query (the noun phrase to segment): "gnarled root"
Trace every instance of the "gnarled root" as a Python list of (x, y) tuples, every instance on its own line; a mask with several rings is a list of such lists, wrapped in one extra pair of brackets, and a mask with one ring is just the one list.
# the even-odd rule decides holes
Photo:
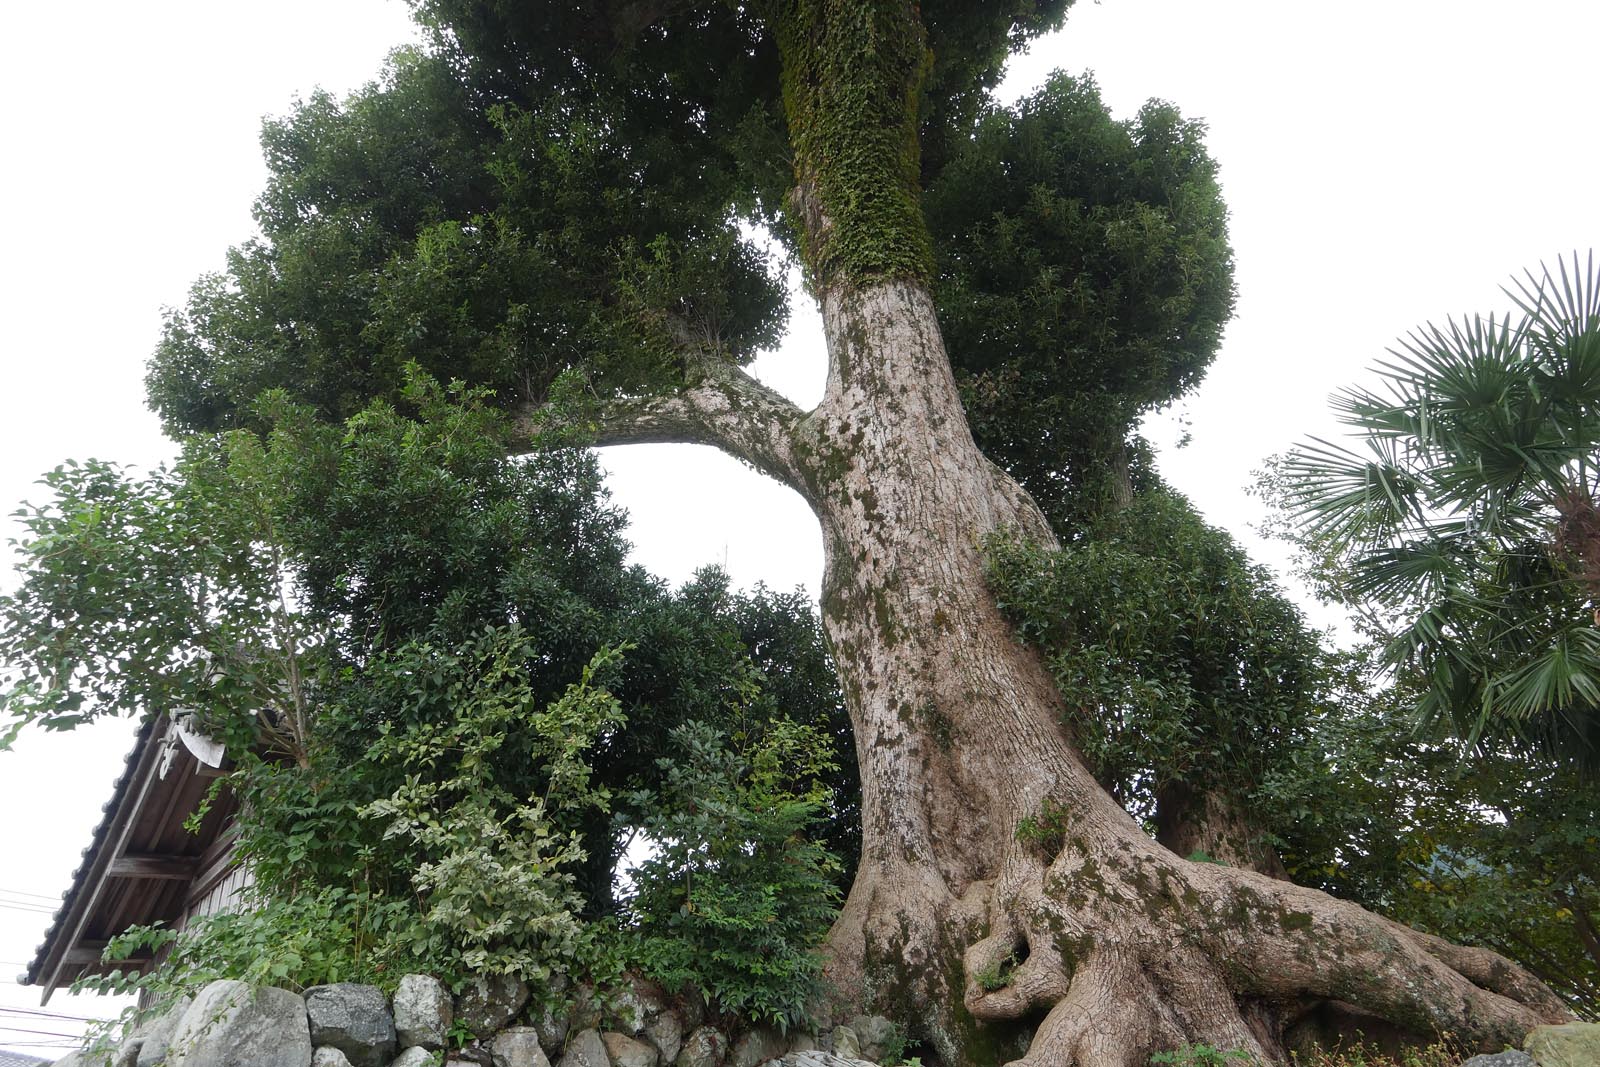
[(1044, 1016), (1025, 1056), (1012, 1067), (1130, 1067), (1148, 1062), (1149, 1052), (1189, 1043), (1247, 1052), (1263, 1063), (1283, 1060), (1283, 1031), (1314, 1004), (1337, 1003), (1421, 1037), (1442, 1034), (1487, 1049), (1516, 1044), (1533, 1025), (1567, 1018), (1563, 1004), (1527, 972), (1491, 952), (1449, 944), (1325, 895), (1247, 871), (1185, 861), (1158, 849), (1125, 842), (1111, 851), (1067, 845), (1052, 859), (1017, 848), (987, 891), (988, 932), (965, 951), (963, 1005), (976, 1021), (991, 1023)]

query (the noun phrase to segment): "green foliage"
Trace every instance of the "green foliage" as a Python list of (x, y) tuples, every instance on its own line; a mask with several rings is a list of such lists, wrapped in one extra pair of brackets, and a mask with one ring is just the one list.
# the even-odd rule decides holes
[(984, 992), (993, 992), (1004, 988), (1008, 985), (1019, 962), (1014, 953), (973, 975), (973, 979)]
[(1149, 1062), (1160, 1067), (1245, 1067), (1254, 1061), (1249, 1053), (1238, 1050), (1220, 1050), (1205, 1044), (1190, 1044), (1171, 1051), (1153, 1053)]
[[(151, 977), (135, 981), (121, 974), (84, 983), (93, 989), (143, 988), (160, 997), (223, 977), (301, 988), (334, 981), (363, 981), (388, 986), (412, 970), (431, 973), (458, 987), (473, 976), (503, 973), (542, 983), (555, 968), (583, 971), (598, 959), (601, 930), (582, 923), (574, 870), (584, 859), (576, 815), (606, 805), (606, 793), (593, 785), (588, 756), (598, 735), (623, 725), (615, 699), (592, 683), (621, 653), (605, 649), (556, 702), (537, 708), (522, 666), (538, 653), (515, 626), (447, 652), (420, 645), (406, 645), (372, 669), (401, 676), (412, 704), (447, 703), (452, 717), (385, 733), (354, 768), (315, 752), (308, 768), (268, 764), (246, 757), (229, 782), (243, 801), (239, 855), (254, 876), (241, 911), (205, 916), (177, 935), (150, 928), (133, 930), (108, 952), (171, 946), (171, 957)], [(514, 732), (535, 756), (530, 774), (546, 783), (537, 795), (517, 796), (495, 778), (491, 758)], [(401, 781), (389, 795), (361, 804), (373, 784), (398, 777)]]
[(1020, 842), (1039, 845), (1046, 854), (1054, 855), (1063, 843), (1070, 824), (1070, 811), (1047, 798), (1037, 814), (1029, 815), (1019, 820), (1015, 833), (1016, 839)]
[(833, 768), (827, 739), (816, 730), (780, 719), (764, 723), (758, 734), (721, 732), (701, 723), (687, 723), (672, 731), (673, 754), (659, 762), (661, 785), (636, 799), (636, 808), (648, 812), (640, 828), (656, 851), (630, 874), (636, 890), (627, 907), (636, 938), (634, 953), (643, 972), (671, 988), (687, 981), (698, 985), (719, 1009), (746, 1020), (783, 1029), (807, 1019), (820, 974), (821, 958), (814, 952), (832, 921), (840, 894), (834, 881), (838, 861), (810, 836), (823, 815), (828, 794), (822, 780)]
[(1289, 767), (1287, 786), (1317, 812), (1304, 824), (1311, 837), (1330, 829), (1333, 837), (1308, 851), (1332, 857), (1327, 876), (1349, 895), (1448, 938), (1494, 948), (1528, 966), (1588, 1018), (1600, 1011), (1600, 873), (1594, 869), (1596, 679), (1600, 679), (1593, 622), (1595, 545), (1592, 500), (1600, 435), (1600, 282), (1575, 261), (1508, 289), (1520, 316), (1423, 327), (1407, 337), (1379, 372), (1383, 390), (1350, 389), (1335, 401), (1346, 424), (1366, 438), (1357, 450), (1323, 442), (1304, 446), (1268, 473), (1263, 490), (1303, 522), (1286, 533), (1322, 594), (1356, 611), (1394, 681), (1387, 690), (1347, 684), (1349, 714), (1317, 731), (1333, 775), (1308, 763)]
[(1294, 881), (1331, 892), (1456, 942), (1485, 946), (1521, 963), (1563, 996), (1577, 1015), (1600, 1018), (1600, 944), (1591, 934), (1600, 923), (1600, 884), (1594, 828), (1600, 813), (1593, 783), (1572, 767), (1555, 767), (1537, 754), (1512, 744), (1484, 750), (1464, 761), (1456, 747), (1414, 736), (1415, 690), (1405, 685), (1375, 686), (1371, 679), (1372, 653), (1358, 651), (1339, 661), (1331, 698), (1318, 708), (1306, 741), (1267, 773), (1258, 794), (1275, 815), (1272, 821), (1279, 852)]
[(914, 1045), (905, 1029), (897, 1024), (891, 1024), (881, 1058), (881, 1067), (923, 1067), (920, 1056), (907, 1055), (908, 1050)]
[(1417, 712), (1426, 723), (1472, 744), (1506, 738), (1543, 746), (1561, 758), (1594, 763), (1600, 756), (1600, 641), (1594, 626), (1594, 600), (1600, 589), (1600, 515), (1594, 506), (1600, 475), (1600, 282), (1591, 262), (1529, 276), (1507, 291), (1519, 315), (1425, 326), (1408, 336), (1377, 371), (1383, 389), (1351, 388), (1334, 400), (1343, 422), (1365, 441), (1356, 449), (1321, 441), (1304, 445), (1281, 464), (1273, 491), (1305, 524), (1297, 536), (1327, 578), (1329, 595), (1365, 613), (1368, 623), (1385, 641), (1385, 660), (1411, 677), (1424, 680)]
[[(480, 390), (438, 386), (415, 372), (396, 404), (376, 402), (336, 427), (277, 393), (257, 405), (264, 436), (245, 430), (191, 441), (178, 468), (141, 479), (102, 465), (66, 468), (52, 479), (59, 498), (34, 512), (21, 590), (7, 605), (2, 639), (26, 672), (7, 692), (10, 720), (70, 726), (79, 705), (103, 714), (184, 705), (229, 745), (242, 855), (254, 875), (249, 912), (197, 921), (171, 947), (171, 964), (142, 984), (155, 994), (223, 975), (300, 986), (335, 980), (389, 981), (419, 969), (455, 982), (497, 971), (542, 981), (552, 967), (602, 977), (629, 963), (611, 917), (617, 859), (646, 818), (673, 820), (691, 791), (666, 792), (658, 763), (674, 727), (694, 719), (737, 736), (749, 761), (698, 768), (696, 783), (746, 805), (753, 841), (809, 864), (804, 896), (780, 887), (759, 933), (769, 961), (795, 959), (749, 992), (690, 968), (688, 978), (724, 989), (728, 1011), (799, 1011), (777, 998), (797, 988), (837, 898), (838, 865), (820, 848), (773, 839), (776, 826), (850, 841), (857, 829), (823, 816), (859, 807), (853, 773), (822, 783), (821, 768), (853, 757), (846, 717), (811, 607), (802, 594), (730, 593), (725, 577), (710, 571), (675, 593), (625, 561), (621, 514), (606, 504), (593, 457), (573, 448), (508, 459), (508, 425)], [(780, 804), (776, 759), (807, 767), (792, 803)]]
[[(299, 758), (305, 747), (306, 697), (302, 682), (318, 661), (316, 629), (287, 595), (292, 577), (271, 503), (256, 480), (260, 454), (243, 441), (192, 442), (177, 465), (140, 479), (111, 464), (69, 462), (42, 479), (56, 499), (18, 512), (28, 535), (14, 542), (24, 577), (16, 592), (0, 598), (0, 676), (1, 749), (28, 723), (64, 730), (103, 715), (131, 715), (152, 707), (188, 710), (219, 739), (259, 738), (277, 753)], [(222, 493), (219, 487), (235, 484), (243, 491)]]
[(412, 362), (440, 379), (463, 379), (494, 391), (501, 405), (543, 401), (559, 375), (576, 368), (598, 394), (666, 388), (683, 379), (672, 341), (682, 329), (698, 335), (718, 357), (745, 361), (776, 339), (784, 318), (782, 281), (763, 257), (741, 240), (731, 208), (744, 194), (727, 153), (694, 127), (692, 101), (645, 101), (622, 85), (588, 86), (578, 96), (508, 94), (495, 73), (452, 53), (469, 39), (459, 35), (427, 52), (397, 53), (381, 79), (341, 102), (320, 92), (268, 125), (263, 136), (271, 177), (256, 210), (264, 238), (231, 251), (225, 271), (199, 280), (184, 308), (172, 314), (147, 376), (152, 401), (174, 432), (254, 423), (254, 401), (264, 390), (283, 389), (325, 418), (348, 418), (375, 397), (398, 399)]
[(1022, 482), (1064, 536), (1114, 506), (1134, 457), (1125, 443), (1139, 415), (1172, 402), (1196, 384), (1214, 356), (1233, 306), (1232, 260), (1216, 169), (1202, 142), (1203, 124), (1183, 119), (1171, 105), (1150, 103), (1128, 122), (1111, 118), (1092, 79), (1055, 75), (1040, 91), (1010, 109), (990, 108), (928, 189), (925, 204), (936, 255), (935, 294), (943, 329), (976, 439), (984, 452)]
[[(384, 667), (400, 672), (423, 700), (442, 697), (457, 709), (453, 721), (411, 724), (403, 733), (387, 732), (373, 748), (372, 761), (394, 763), (406, 777), (399, 789), (361, 809), (360, 816), (383, 823), (382, 841), (398, 841), (413, 870), (409, 881), (419, 903), (415, 924), (385, 956), (409, 950), (408, 966), (451, 978), (504, 973), (543, 983), (555, 967), (588, 962), (582, 952), (594, 935), (577, 918), (582, 904), (572, 871), (585, 857), (575, 816), (590, 809), (606, 810), (608, 795), (593, 785), (588, 755), (599, 735), (619, 728), (624, 720), (614, 696), (594, 685), (596, 674), (616, 662), (620, 652), (603, 649), (560, 699), (540, 710), (525, 679), (524, 660), (538, 655), (514, 628), (503, 634), (489, 633), (457, 654), (460, 662), (443, 694), (433, 693), (441, 666), (429, 649), (409, 649)], [(513, 793), (495, 777), (492, 758), (513, 730), (526, 740), (522, 750), (532, 756), (531, 774), (545, 783), (542, 792), (526, 797)]]
[(783, 97), (801, 196), (800, 210), (828, 218), (828, 226), (797, 226), (807, 243), (802, 255), (815, 283), (862, 283), (883, 278), (926, 278), (930, 269), (929, 240), (919, 201), (919, 99), (930, 61), (919, 10), (895, 0), (786, 0), (776, 23), (782, 63)]
[(255, 902), (259, 905), (245, 910), (208, 915), (193, 921), (180, 933), (156, 925), (130, 928), (107, 943), (106, 960), (129, 958), (142, 950), (168, 953), (161, 966), (147, 975), (118, 971), (79, 979), (73, 989), (119, 994), (139, 993), (162, 1005), (211, 981), (225, 978), (296, 989), (334, 982), (357, 982), (391, 985), (400, 975), (388, 976), (378, 956), (366, 954), (388, 926), (404, 917), (405, 901), (392, 901), (381, 907), (351, 891), (326, 887), (282, 899)]
[(1182, 498), (1170, 492), (1148, 492), (1103, 524), (1098, 535), (1051, 552), (1004, 541), (990, 546), (990, 579), (1002, 607), (1022, 637), (1045, 653), (1081, 745), (1120, 800), (1142, 814), (1153, 815), (1157, 788), (1174, 781), (1246, 795), (1300, 742), (1321, 686), (1316, 639), (1264, 571), (1252, 566), (1228, 536), (1206, 525)]

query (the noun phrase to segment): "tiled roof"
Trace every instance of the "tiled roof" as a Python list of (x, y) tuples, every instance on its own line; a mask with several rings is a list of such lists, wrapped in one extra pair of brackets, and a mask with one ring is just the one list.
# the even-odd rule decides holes
[[(94, 863), (134, 776), (134, 771), (151, 739), (152, 730), (157, 716), (149, 716), (143, 723), (125, 760), (124, 767), (113, 787), (113, 795), (102, 807), (102, 818), (93, 833), (90, 844), (82, 850), (82, 859), (78, 868), (74, 871), (69, 889), (63, 893), (63, 902), (53, 916), (51, 925), (24, 975), (24, 984), (38, 984), (48, 950), (61, 934), (60, 928), (84, 884), (85, 877)], [(0, 1067), (11, 1067), (1, 1061)]]
[(0, 1067), (36, 1067), (53, 1062), (52, 1060), (22, 1054), (0, 1048)]
[[(231, 863), (230, 839), (224, 836), (235, 807), (230, 795), (204, 804), (220, 771), (198, 739), (160, 714), (144, 721), (64, 899), (26, 972), (23, 984), (40, 987), (44, 1003), (54, 990), (85, 976), (107, 973), (108, 969), (145, 971), (154, 963), (149, 953), (136, 954), (133, 959), (105, 962), (101, 954), (111, 940), (133, 925), (182, 923), (192, 889), (203, 890), (225, 875)], [(202, 811), (197, 832), (185, 826), (188, 816)]]

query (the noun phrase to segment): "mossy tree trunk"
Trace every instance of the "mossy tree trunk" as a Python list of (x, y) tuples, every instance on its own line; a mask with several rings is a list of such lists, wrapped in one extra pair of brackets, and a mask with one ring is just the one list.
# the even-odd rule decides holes
[(1327, 1003), (1422, 1034), (1443, 1032), (1486, 1047), (1518, 1042), (1528, 1027), (1566, 1015), (1544, 986), (1501, 958), (1418, 935), (1359, 908), (1254, 871), (1186, 860), (1148, 837), (1096, 780), (1063, 728), (1059, 699), (1038, 657), (1018, 643), (984, 584), (984, 539), (1003, 530), (1049, 543), (1053, 536), (1033, 500), (977, 450), (965, 419), (926, 281), (928, 239), (917, 202), (917, 93), (928, 64), (915, 4), (904, 0), (783, 0), (774, 4), (796, 176), (793, 202), (811, 287), (821, 303), (831, 365), (824, 401), (804, 413), (732, 366), (708, 357), (692, 367), (690, 387), (674, 395), (619, 405), (601, 422), (603, 442), (678, 440), (715, 444), (796, 489), (815, 511), (825, 540), (824, 624), (853, 719), (863, 784), (863, 849), (858, 875), (829, 941), (829, 974), (844, 1014), (875, 1008), (906, 1024), (947, 1062), (1132, 1067), (1154, 1050), (1196, 1041), (1280, 1060), (1286, 1030)]
[(1245, 803), (1230, 788), (1195, 788), (1182, 781), (1170, 781), (1157, 786), (1154, 826), (1157, 841), (1179, 856), (1204, 858), (1231, 866), (1246, 868), (1278, 878), (1287, 878), (1287, 872), (1280, 857), (1267, 839), (1259, 819), (1252, 817)]

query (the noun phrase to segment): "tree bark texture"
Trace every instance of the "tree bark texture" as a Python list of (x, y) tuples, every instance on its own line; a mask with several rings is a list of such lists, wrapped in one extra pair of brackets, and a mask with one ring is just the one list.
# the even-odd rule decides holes
[(1298, 1024), (1309, 1026), (1329, 1016), (1385, 1022), (1420, 1039), (1441, 1033), (1487, 1049), (1518, 1043), (1531, 1026), (1568, 1017), (1562, 1003), (1529, 973), (1489, 951), (1453, 946), (1322, 894), (1249, 869), (1186, 860), (1148, 836), (1100, 785), (1071, 741), (1053, 683), (1039, 658), (1016, 640), (984, 583), (984, 545), (991, 535), (1054, 539), (1032, 499), (978, 451), (966, 424), (930, 297), (922, 283), (901, 280), (826, 289), (821, 300), (831, 366), (824, 401), (806, 414), (736, 374), (680, 393), (666, 416), (654, 401), (608, 422), (602, 443), (655, 438), (676, 422), (697, 427), (688, 438), (718, 445), (797, 488), (818, 516), (826, 551), (822, 619), (853, 721), (863, 786), (863, 845), (859, 872), (829, 941), (828, 978), (841, 1016), (876, 1009), (905, 1025), (946, 1063), (1133, 1067), (1154, 1051), (1200, 1042), (1280, 1062)]
[(928, 66), (917, 6), (904, 0), (770, 0), (780, 46), (796, 183), (792, 203), (810, 283), (820, 300), (830, 363), (825, 399), (804, 413), (734, 369), (704, 362), (676, 396), (624, 405), (602, 423), (601, 442), (675, 439), (715, 444), (797, 489), (819, 518), (826, 553), (822, 619), (852, 718), (862, 779), (863, 841), (859, 872), (828, 942), (828, 975), (841, 1015), (876, 1009), (907, 1026), (949, 1065), (1143, 1066), (1151, 1051), (1200, 1042), (1278, 1062), (1295, 1023), (1326, 1008), (1388, 1021), (1421, 1037), (1441, 1032), (1487, 1048), (1518, 1043), (1531, 1026), (1567, 1015), (1544, 985), (1498, 956), (1425, 937), (1354, 906), (1252, 870), (1188, 861), (1149, 837), (1096, 780), (1065, 729), (1059, 697), (1039, 657), (1018, 643), (985, 585), (985, 540), (998, 535), (1054, 543), (1047, 521), (1020, 485), (980, 454), (968, 427), (926, 282), (928, 241), (916, 191), (918, 91)]
[(832, 368), (824, 401), (799, 427), (799, 453), (808, 458), (808, 497), (819, 515), (825, 543), (824, 622), (852, 714), (863, 781), (863, 851), (860, 870), (830, 942), (830, 978), (847, 1004), (873, 1004), (899, 1019), (916, 1020), (947, 1062), (995, 1062), (1007, 1057), (1006, 1039), (1031, 1039), (1020, 1062), (1107, 1067), (1145, 1063), (1150, 1050), (1200, 1042), (1281, 1060), (1286, 1030), (1322, 1002), (1333, 1002), (1424, 1036), (1441, 1031), (1487, 1047), (1518, 1042), (1527, 1028), (1566, 1013), (1544, 986), (1501, 958), (1423, 937), (1344, 902), (1247, 870), (1186, 861), (1148, 837), (1100, 786), (1070, 741), (1050, 678), (1036, 656), (1018, 644), (983, 583), (983, 544), (991, 534), (1052, 537), (1030, 498), (979, 453), (968, 431), (928, 293), (914, 282), (829, 291), (822, 300)]
[(1202, 856), (1230, 866), (1247, 868), (1277, 878), (1287, 878), (1287, 872), (1277, 852), (1266, 839), (1260, 819), (1253, 817), (1245, 801), (1230, 791), (1218, 788), (1198, 789), (1179, 781), (1167, 781), (1156, 787), (1154, 825), (1157, 841), (1179, 856), (1188, 857)]

